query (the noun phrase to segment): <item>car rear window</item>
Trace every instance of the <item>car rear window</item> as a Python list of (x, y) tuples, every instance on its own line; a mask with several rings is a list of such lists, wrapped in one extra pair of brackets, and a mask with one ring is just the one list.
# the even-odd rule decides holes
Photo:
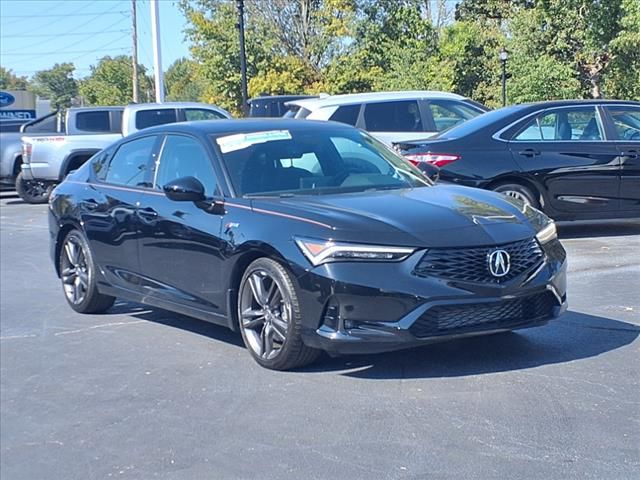
[(335, 121), (355, 126), (357, 122), (361, 106), (359, 103), (355, 105), (348, 105), (340, 106), (331, 116), (329, 120)]
[(164, 124), (174, 123), (177, 122), (177, 109), (155, 109), (153, 110), (144, 110), (136, 113), (136, 119), (135, 123), (136, 129), (142, 129)]
[(78, 112), (76, 115), (76, 128), (79, 130), (89, 132), (111, 132), (110, 111), (91, 111), (89, 112)]

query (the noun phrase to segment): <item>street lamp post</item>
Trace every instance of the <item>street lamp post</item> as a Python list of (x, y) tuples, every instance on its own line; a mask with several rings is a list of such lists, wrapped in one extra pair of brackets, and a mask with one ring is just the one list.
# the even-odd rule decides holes
[(506, 107), (506, 65), (508, 58), (508, 54), (507, 50), (503, 47), (500, 52), (499, 56), (502, 66), (502, 105)]
[(244, 20), (244, 0), (236, 0), (236, 4), (238, 12), (238, 22), (237, 27), (239, 31), (240, 57), (241, 82), (242, 102), (242, 111), (246, 116), (247, 112), (248, 99), (247, 84), (247, 75), (246, 60), (245, 43)]

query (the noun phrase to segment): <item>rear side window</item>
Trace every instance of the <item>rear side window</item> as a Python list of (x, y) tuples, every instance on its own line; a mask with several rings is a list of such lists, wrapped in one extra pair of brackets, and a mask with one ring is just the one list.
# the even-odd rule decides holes
[(184, 110), (186, 121), (211, 120), (223, 119), (227, 117), (216, 111), (207, 109), (188, 108)]
[(578, 107), (574, 108), (566, 108), (549, 111), (537, 116), (526, 125), (514, 139), (518, 141), (599, 141), (603, 139), (602, 128), (594, 107)]
[(461, 123), (478, 115), (482, 112), (458, 102), (444, 101), (433, 100), (429, 102), (429, 109), (432, 116), (437, 131), (440, 132)]
[(369, 104), (365, 105), (364, 117), (365, 123), (365, 130), (373, 132), (419, 132), (424, 131), (417, 101), (395, 101), (393, 102), (386, 102)]
[(356, 125), (361, 105), (347, 105), (338, 107), (338, 108), (329, 119), (330, 120), (339, 122), (347, 124), (354, 126)]
[(89, 132), (111, 132), (110, 111), (91, 111), (89, 112), (80, 112), (76, 114), (76, 129)]
[(154, 110), (148, 110), (138, 111), (136, 114), (136, 122), (135, 120), (136, 129), (142, 129), (163, 124), (176, 123), (177, 121), (177, 111), (174, 109), (156, 109)]
[(113, 184), (134, 187), (152, 187), (151, 175), (152, 155), (157, 136), (149, 136), (130, 141), (121, 145), (112, 157), (104, 177), (105, 182)]
[(640, 141), (640, 108), (614, 107), (607, 107), (612, 118), (617, 136), (618, 140), (629, 140)]

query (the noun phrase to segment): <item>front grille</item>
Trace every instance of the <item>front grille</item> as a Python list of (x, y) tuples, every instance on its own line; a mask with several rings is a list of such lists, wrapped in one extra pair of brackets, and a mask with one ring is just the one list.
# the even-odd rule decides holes
[(558, 305), (558, 301), (552, 293), (547, 291), (532, 296), (516, 299), (485, 303), (435, 306), (425, 312), (409, 329), (412, 334), (419, 338), (476, 331), (518, 327), (517, 326), (544, 320), (552, 315), (554, 307)]
[[(539, 266), (543, 259), (543, 253), (535, 238), (501, 245), (469, 248), (445, 248), (429, 249), (414, 269), (416, 275), (425, 277), (430, 276), (473, 282), (498, 283), (510, 280), (521, 274), (534, 269)], [(505, 250), (509, 255), (511, 264), (509, 272), (505, 276), (497, 278), (489, 272), (488, 255), (497, 249)]]

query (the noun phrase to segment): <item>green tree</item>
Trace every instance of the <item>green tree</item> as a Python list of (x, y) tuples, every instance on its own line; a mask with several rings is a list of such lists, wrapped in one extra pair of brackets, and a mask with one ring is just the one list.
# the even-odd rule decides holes
[(197, 66), (194, 61), (184, 58), (180, 58), (175, 61), (167, 70), (164, 77), (167, 100), (172, 101), (201, 101), (205, 88), (204, 83), (200, 77), (197, 70)]
[[(535, 2), (534, 8), (521, 10), (513, 19), (510, 26), (512, 34), (511, 48), (514, 54), (514, 64), (522, 63), (545, 56), (548, 57), (544, 68), (528, 68), (524, 70), (539, 73), (547, 71), (557, 77), (572, 72), (566, 79), (579, 79), (580, 89), (575, 96), (599, 98), (603, 95), (603, 82), (614, 58), (614, 51), (620, 31), (624, 29), (623, 20), (624, 16), (623, 0), (609, 0), (605, 2), (598, 0), (543, 0)], [(537, 79), (517, 78), (514, 73), (513, 81), (524, 83)], [(558, 65), (550, 68), (552, 62)], [(568, 91), (563, 90), (562, 96)]]
[(604, 92), (607, 97), (640, 100), (640, 3), (636, 0), (623, 0), (621, 7), (622, 15), (620, 22), (620, 30), (618, 34), (611, 42), (611, 61), (607, 70), (604, 74)]
[(0, 67), (0, 89), (15, 90), (24, 90), (27, 88), (28, 82), (27, 78), (25, 77), (15, 75), (12, 70)]
[[(91, 66), (91, 74), (80, 83), (79, 91), (81, 96), (88, 105), (123, 105), (131, 102), (133, 97), (133, 66), (131, 57), (122, 55), (114, 57), (106, 56), (101, 59), (96, 66)], [(139, 75), (139, 82), (140, 101), (145, 102), (152, 98), (152, 81), (146, 74), (145, 66), (139, 65), (138, 69)]]
[(63, 63), (61, 64), (55, 64), (51, 69), (39, 71), (35, 74), (29, 87), (32, 91), (42, 98), (49, 99), (53, 108), (58, 109), (66, 108), (71, 106), (73, 99), (77, 96), (78, 90), (78, 83), (73, 77), (73, 71), (76, 69), (72, 63)]

